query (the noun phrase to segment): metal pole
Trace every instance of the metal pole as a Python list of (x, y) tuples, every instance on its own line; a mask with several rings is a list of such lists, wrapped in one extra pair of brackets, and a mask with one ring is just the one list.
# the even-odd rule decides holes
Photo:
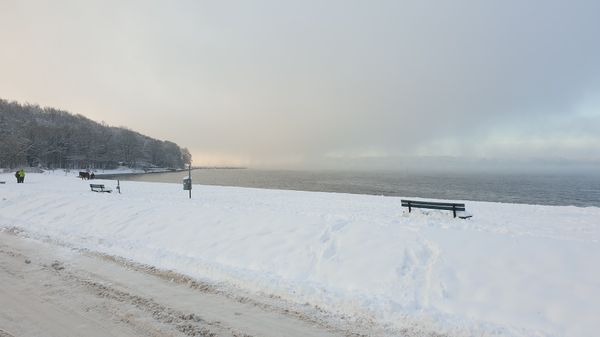
[(191, 181), (192, 183), (191, 176), (191, 163), (189, 163), (188, 169), (189, 167), (188, 174), (188, 178), (190, 183), (189, 194), (189, 199), (191, 199), (192, 188)]

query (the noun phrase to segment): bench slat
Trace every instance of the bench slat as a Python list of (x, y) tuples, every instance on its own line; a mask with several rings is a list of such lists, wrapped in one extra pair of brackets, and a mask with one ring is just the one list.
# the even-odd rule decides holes
[(403, 207), (406, 203), (407, 206), (410, 201), (411, 206), (414, 205), (431, 205), (450, 206), (459, 206), (463, 207), (466, 205), (463, 203), (453, 203), (441, 202), (423, 201), (405, 200), (401, 200)]
[[(411, 203), (410, 207), (413, 208), (431, 209), (442, 210), (448, 210), (453, 211), (451, 210), (461, 211), (465, 211), (465, 207), (455, 207), (455, 208), (447, 206), (424, 205), (412, 205)], [(409, 206), (405, 206), (403, 207), (407, 207)]]
[(402, 203), (402, 207), (407, 207), (418, 208), (439, 207), (441, 207), (445, 209), (458, 209), (467, 207), (463, 204), (443, 205), (432, 203)]

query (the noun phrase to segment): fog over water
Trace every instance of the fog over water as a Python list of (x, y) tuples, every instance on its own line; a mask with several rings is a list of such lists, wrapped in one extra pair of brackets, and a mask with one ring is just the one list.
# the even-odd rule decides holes
[(65, 109), (113, 125), (123, 125), (158, 138), (171, 140), (192, 150), (195, 165), (235, 165), (278, 168), (376, 169), (447, 165), (449, 159), (462, 168), (507, 166), (511, 168), (562, 167), (600, 167), (600, 46), (598, 42), (600, 1), (516, 1), (341, 1), (115, 1), (38, 1), (3, 1), (0, 5), (0, 95), (4, 98)]

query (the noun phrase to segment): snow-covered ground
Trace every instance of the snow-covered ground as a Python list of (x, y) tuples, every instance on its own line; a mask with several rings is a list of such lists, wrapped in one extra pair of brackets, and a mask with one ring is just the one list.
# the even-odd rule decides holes
[[(309, 303), (340, 314), (373, 318), (400, 331), (404, 328), (434, 331), (452, 336), (596, 336), (600, 330), (600, 223), (600, 208), (587, 208), (466, 202), (468, 211), (475, 216), (469, 220), (453, 219), (449, 212), (418, 211), (408, 214), (400, 205), (400, 198), (375, 196), (194, 185), (192, 200), (179, 184), (121, 182), (122, 194), (92, 193), (87, 182), (57, 171), (53, 173), (27, 174), (24, 184), (17, 184), (11, 174), (0, 174), (0, 213), (0, 228), (18, 227), (35, 236), (52, 238), (73, 246), (125, 257), (138, 262), (178, 271), (191, 276), (255, 291), (263, 291), (297, 303)], [(116, 182), (97, 180), (113, 188)]]

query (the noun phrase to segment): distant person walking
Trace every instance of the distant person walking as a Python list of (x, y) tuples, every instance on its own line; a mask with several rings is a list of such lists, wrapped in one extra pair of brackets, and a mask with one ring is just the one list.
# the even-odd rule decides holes
[(19, 172), (20, 172), (19, 170), (15, 172), (15, 176), (17, 180), (17, 183), (20, 183), (20, 176)]
[(22, 169), (18, 171), (18, 182), (20, 183), (24, 183), (25, 176), (25, 172), (24, 169)]

